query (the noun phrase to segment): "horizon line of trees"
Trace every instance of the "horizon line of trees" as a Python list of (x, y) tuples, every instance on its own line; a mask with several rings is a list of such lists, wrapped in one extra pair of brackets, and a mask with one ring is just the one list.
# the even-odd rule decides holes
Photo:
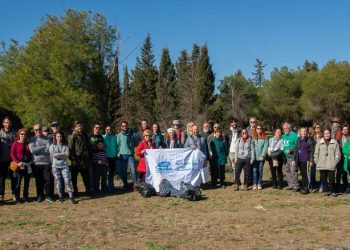
[[(120, 65), (119, 54), (121, 38), (117, 28), (108, 24), (105, 16), (85, 11), (76, 11), (68, 9), (62, 17), (47, 15), (25, 46), (12, 39), (9, 44), (2, 42), (2, 50), (0, 54), (0, 115), (8, 113), (18, 116), (24, 126), (29, 127), (38, 122), (48, 125), (52, 120), (59, 120), (63, 127), (69, 127), (75, 119), (82, 120), (88, 127), (92, 122), (99, 121), (105, 124), (115, 125), (126, 119), (132, 127), (137, 127), (141, 119), (147, 119), (151, 122), (158, 122), (164, 130), (175, 119), (179, 119), (184, 123), (190, 121), (200, 124), (206, 121), (228, 124), (227, 117), (236, 116), (243, 124), (248, 121), (248, 116), (255, 116), (264, 126), (277, 127), (284, 121), (289, 121), (299, 125), (311, 125), (313, 121), (328, 121), (331, 116), (338, 116), (344, 121), (350, 120), (350, 64), (346, 61), (338, 62), (332, 59), (320, 70), (316, 62), (305, 61), (303, 65), (294, 70), (285, 66), (273, 69), (269, 79), (265, 79), (263, 61), (256, 58), (255, 70), (252, 74), (252, 78), (246, 78), (240, 70), (221, 79), (219, 86), (215, 85), (215, 77), (210, 60), (208, 45), (193, 44), (191, 52), (183, 49), (175, 62), (171, 60), (169, 48), (163, 48), (159, 65), (155, 65), (155, 58), (150, 34), (147, 34), (134, 68), (130, 70), (125, 64), (122, 68), (123, 82), (120, 81)], [(215, 87), (220, 91), (215, 94)]]

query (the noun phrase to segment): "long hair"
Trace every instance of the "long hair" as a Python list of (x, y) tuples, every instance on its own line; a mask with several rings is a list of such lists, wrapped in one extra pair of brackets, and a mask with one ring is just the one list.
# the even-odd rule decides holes
[(19, 140), (20, 138), (20, 134), (21, 132), (25, 132), (25, 140), (24, 138), (25, 142), (28, 138), (28, 130), (23, 128), (22, 128), (18, 130), (16, 134), (16, 140)]
[(161, 129), (159, 124), (157, 123), (153, 123), (152, 126), (152, 134), (153, 132), (153, 126), (156, 125), (157, 125), (158, 130), (157, 133), (157, 134), (161, 134)]
[[(266, 140), (267, 138), (266, 132), (265, 132), (264, 128), (260, 125), (256, 125), (256, 127), (260, 126), (261, 128), (261, 135), (260, 133), (261, 139), (262, 139)], [(254, 140), (258, 139), (258, 134), (256, 128), (252, 131), (252, 135), (253, 139), (256, 139)]]
[(53, 144), (57, 145), (56, 135), (59, 134), (60, 134), (62, 139), (61, 140), (62, 145), (67, 145), (67, 140), (65, 136), (62, 132), (58, 131), (54, 134), (53, 143)]

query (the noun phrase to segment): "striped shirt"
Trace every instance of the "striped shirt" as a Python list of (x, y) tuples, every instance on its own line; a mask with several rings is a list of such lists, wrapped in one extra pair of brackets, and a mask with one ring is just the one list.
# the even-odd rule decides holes
[(107, 165), (108, 163), (105, 152), (104, 150), (98, 150), (93, 153), (93, 163), (99, 165)]

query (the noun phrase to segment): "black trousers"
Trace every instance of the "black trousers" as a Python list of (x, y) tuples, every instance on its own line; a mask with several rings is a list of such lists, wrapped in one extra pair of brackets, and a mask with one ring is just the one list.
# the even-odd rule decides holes
[(105, 165), (95, 164), (93, 165), (94, 181), (94, 191), (97, 192), (101, 191), (102, 192), (106, 192), (107, 190), (107, 166)]
[(72, 184), (75, 196), (77, 194), (78, 194), (77, 178), (79, 173), (81, 174), (83, 181), (85, 189), (85, 192), (89, 193), (89, 181), (88, 170), (87, 168), (80, 165), (76, 165), (71, 167), (72, 180)]
[(7, 162), (0, 162), (0, 195), (4, 195), (5, 191), (5, 184), (8, 172), (9, 167), (10, 165), (10, 161), (5, 161)]
[(274, 168), (273, 163), (272, 159), (269, 159), (268, 161), (270, 168), (270, 170), (272, 178), (273, 186), (275, 187), (279, 186), (282, 187), (283, 183), (283, 173), (282, 169), (283, 165), (283, 159), (284, 158), (280, 157), (277, 159), (278, 165), (279, 166), (275, 167)]
[[(345, 171), (343, 167), (344, 163), (344, 159), (342, 156), (342, 160), (337, 164), (336, 179), (337, 188), (340, 189), (340, 184), (342, 180), (344, 192), (348, 185), (348, 175), (346, 171)], [(343, 190), (338, 190), (341, 191)]]
[(116, 160), (118, 160), (114, 157), (115, 158), (107, 158), (108, 162), (108, 187), (109, 191), (113, 191), (114, 189), (114, 178), (116, 174)]
[(238, 159), (235, 164), (235, 184), (240, 185), (241, 185), (240, 177), (242, 169), (244, 170), (244, 185), (249, 185), (249, 181), (251, 180), (251, 176), (250, 176), (252, 171), (251, 170), (252, 168), (250, 162), (250, 158), (248, 159)]
[(308, 172), (307, 165), (307, 161), (299, 161), (297, 164), (302, 176), (302, 189), (306, 190), (307, 188), (308, 190), (309, 185)]
[(324, 189), (327, 190), (327, 179), (328, 181), (329, 187), (328, 191), (331, 193), (335, 192), (334, 188), (335, 180), (335, 171), (331, 170), (320, 170), (320, 174), (321, 184)]
[(28, 169), (26, 166), (25, 169), (19, 169), (19, 170), (15, 172), (16, 184), (14, 192), (17, 201), (18, 201), (20, 197), (20, 192), (22, 179), (24, 179), (23, 196), (24, 199), (28, 199), (29, 195), (29, 186), (31, 175), (32, 174), (28, 174)]
[(54, 188), (53, 177), (51, 165), (34, 165), (33, 168), (33, 172), (35, 179), (36, 183), (37, 197), (52, 197)]
[(217, 180), (219, 177), (220, 181), (220, 185), (224, 185), (225, 179), (225, 165), (218, 166), (213, 164), (212, 167), (211, 175), (212, 183), (216, 185), (217, 184)]

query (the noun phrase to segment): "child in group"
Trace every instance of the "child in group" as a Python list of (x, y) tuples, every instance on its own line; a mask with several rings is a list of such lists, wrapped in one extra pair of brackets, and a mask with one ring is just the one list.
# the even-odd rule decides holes
[(53, 144), (51, 144), (49, 148), (52, 164), (52, 172), (56, 180), (57, 185), (57, 189), (59, 196), (59, 203), (62, 203), (64, 201), (63, 196), (63, 189), (62, 185), (65, 184), (65, 187), (69, 195), (70, 200), (72, 204), (76, 204), (78, 202), (74, 199), (72, 190), (70, 170), (67, 162), (69, 155), (69, 149), (64, 138), (62, 133), (56, 131), (54, 138)]
[(104, 148), (104, 141), (100, 140), (96, 142), (96, 148), (92, 156), (93, 160), (94, 176), (95, 182), (95, 186), (94, 191), (99, 192), (105, 193), (107, 190), (107, 172), (108, 162)]

